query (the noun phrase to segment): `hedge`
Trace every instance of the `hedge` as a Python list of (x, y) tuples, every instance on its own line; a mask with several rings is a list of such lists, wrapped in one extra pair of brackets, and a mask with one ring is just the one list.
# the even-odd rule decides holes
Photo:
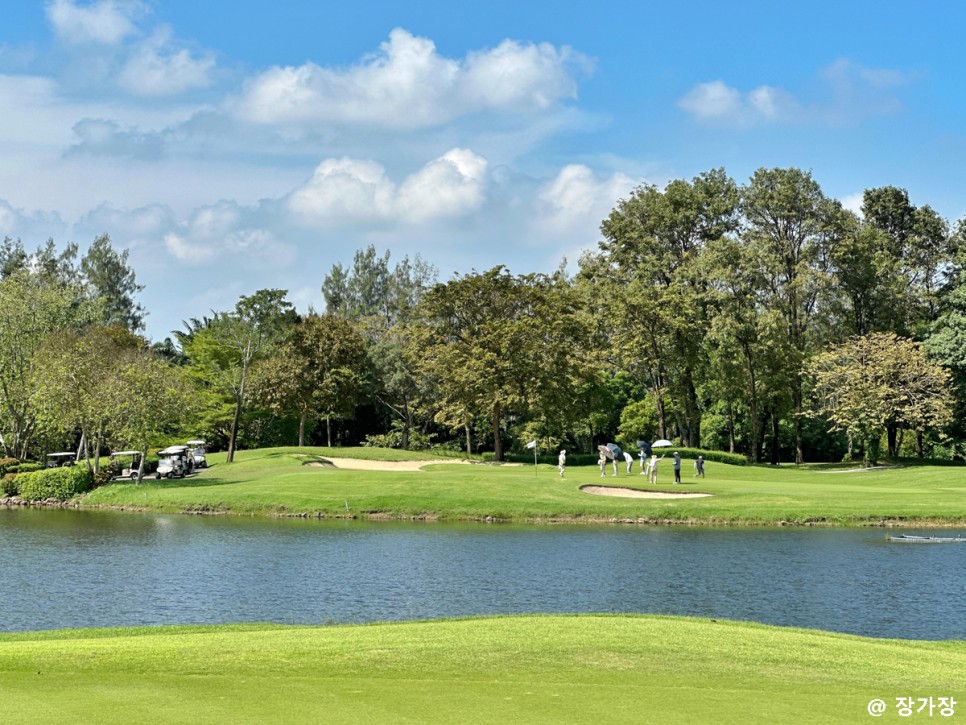
[(19, 492), (19, 488), (16, 479), (16, 474), (8, 473), (3, 475), (1, 480), (0, 478), (0, 491), (6, 497), (17, 496)]
[[(681, 458), (695, 460), (699, 455), (703, 456), (705, 461), (711, 461), (735, 465), (745, 465), (749, 462), (746, 456), (719, 451), (713, 451), (680, 447), (670, 447), (653, 450), (659, 458), (663, 455), (671, 459), (675, 451), (681, 454)], [(595, 465), (599, 459), (599, 454), (572, 453), (568, 451), (567, 456), (567, 466)], [(504, 460), (508, 462), (528, 463), (532, 464), (534, 459), (532, 454), (510, 453), (504, 453)], [(538, 463), (557, 466), (558, 452), (547, 455), (539, 455), (537, 459)], [(484, 462), (493, 462), (495, 458), (493, 452), (486, 452), (481, 455)], [(629, 451), (634, 456), (635, 461), (639, 462), (639, 450)]]
[(77, 494), (90, 490), (92, 483), (92, 473), (84, 466), (72, 466), (40, 470), (35, 472), (18, 474), (16, 481), (22, 499), (29, 501), (53, 499), (63, 501), (68, 500)]

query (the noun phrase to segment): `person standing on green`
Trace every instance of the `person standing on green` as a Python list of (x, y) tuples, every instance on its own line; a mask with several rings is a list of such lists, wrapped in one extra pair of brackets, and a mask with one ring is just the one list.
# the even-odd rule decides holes
[(681, 483), (681, 460), (679, 452), (676, 452), (673, 454), (674, 458), (673, 462), (674, 476), (674, 483), (677, 484)]

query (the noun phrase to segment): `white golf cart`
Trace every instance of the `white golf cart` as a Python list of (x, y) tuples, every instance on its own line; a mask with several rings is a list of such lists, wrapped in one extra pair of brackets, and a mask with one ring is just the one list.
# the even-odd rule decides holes
[(49, 453), (46, 455), (47, 461), (46, 468), (69, 467), (75, 465), (75, 461), (77, 456), (76, 452), (57, 452), (55, 453)]
[(190, 473), (193, 467), (193, 462), (187, 446), (179, 445), (175, 446), (171, 446), (158, 452), (159, 462), (155, 478), (160, 479), (164, 477), (171, 479), (176, 477), (183, 478)]
[(110, 459), (112, 467), (116, 472), (114, 478), (117, 480), (124, 479), (137, 480), (141, 453), (138, 451), (119, 451), (110, 453)]
[(194, 468), (198, 469), (207, 468), (206, 451), (206, 442), (203, 440), (190, 440), (186, 442), (190, 450), (190, 454), (193, 458)]

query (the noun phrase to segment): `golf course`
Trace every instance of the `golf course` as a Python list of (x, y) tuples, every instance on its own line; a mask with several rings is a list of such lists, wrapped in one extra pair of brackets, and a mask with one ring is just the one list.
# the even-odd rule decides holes
[[(966, 467), (922, 465), (865, 469), (835, 465), (791, 466), (706, 464), (706, 478), (694, 478), (691, 460), (684, 461), (682, 484), (675, 485), (669, 460), (663, 461), (657, 486), (646, 483), (636, 464), (629, 476), (621, 462), (616, 478), (609, 464), (604, 478), (596, 466), (569, 466), (563, 479), (553, 465), (494, 465), (439, 458), (432, 453), (363, 448), (275, 448), (238, 452), (234, 463), (224, 464), (224, 454), (210, 454), (211, 467), (185, 479), (116, 483), (96, 489), (80, 498), (79, 505), (152, 511), (287, 516), (536, 522), (585, 522), (692, 523), (734, 525), (960, 526), (966, 523)], [(633, 491), (610, 491), (621, 495), (596, 495), (583, 490), (592, 485), (685, 497), (636, 497)]]
[[(240, 723), (501, 722), (674, 723), (699, 722), (746, 723), (866, 722), (876, 707), (885, 721), (903, 720), (897, 698), (932, 699), (936, 718), (965, 698), (966, 642), (876, 638), (719, 619), (629, 613), (625, 614), (539, 614), (315, 626), (287, 626), (264, 623), (57, 630), (0, 634), (0, 693), (4, 723)], [(911, 465), (865, 469), (835, 465), (759, 467), (707, 462), (705, 479), (694, 478), (692, 461), (684, 461), (682, 484), (674, 484), (670, 461), (664, 461), (657, 485), (646, 484), (637, 467), (601, 477), (597, 466), (568, 466), (563, 478), (551, 464), (494, 464), (378, 448), (277, 448), (239, 452), (231, 465), (219, 453), (208, 455), (210, 467), (185, 478), (112, 483), (75, 498), (70, 506), (138, 512), (344, 519), (538, 523), (689, 524), (744, 526), (794, 525), (955, 527), (966, 525), (966, 467)]]

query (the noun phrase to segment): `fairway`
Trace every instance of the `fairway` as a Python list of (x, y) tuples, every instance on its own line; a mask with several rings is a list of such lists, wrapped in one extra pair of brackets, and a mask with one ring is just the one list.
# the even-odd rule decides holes
[[(662, 467), (658, 486), (650, 486), (636, 471), (601, 478), (596, 466), (569, 467), (563, 480), (550, 465), (499, 466), (483, 464), (470, 465), (434, 458), (431, 454), (372, 448), (279, 448), (238, 452), (235, 463), (224, 464), (224, 454), (211, 454), (212, 467), (186, 480), (162, 481), (146, 480), (144, 484), (119, 483), (98, 489), (81, 498), (82, 505), (161, 511), (340, 517), (539, 522), (691, 523), (741, 525), (821, 524), (846, 525), (966, 526), (966, 467), (925, 465), (871, 470), (846, 469), (840, 466), (738, 466), (709, 462), (704, 480), (685, 475), (682, 485), (673, 485), (670, 466)], [(308, 465), (327, 455), (380, 461), (426, 461), (422, 470), (358, 470)], [(657, 499), (592, 495), (579, 489), (587, 484), (628, 487), (672, 493), (706, 493), (705, 497)]]
[(58, 631), (0, 635), (0, 685), (4, 722), (31, 723), (121, 722), (126, 723), (289, 723), (446, 722), (479, 723), (868, 722), (867, 703), (875, 697), (887, 702), (887, 720), (894, 719), (896, 696), (966, 699), (961, 673), (966, 669), (966, 643), (883, 640), (715, 620), (645, 616), (587, 616), (510, 617), (328, 627), (225, 626), (221, 627)]

